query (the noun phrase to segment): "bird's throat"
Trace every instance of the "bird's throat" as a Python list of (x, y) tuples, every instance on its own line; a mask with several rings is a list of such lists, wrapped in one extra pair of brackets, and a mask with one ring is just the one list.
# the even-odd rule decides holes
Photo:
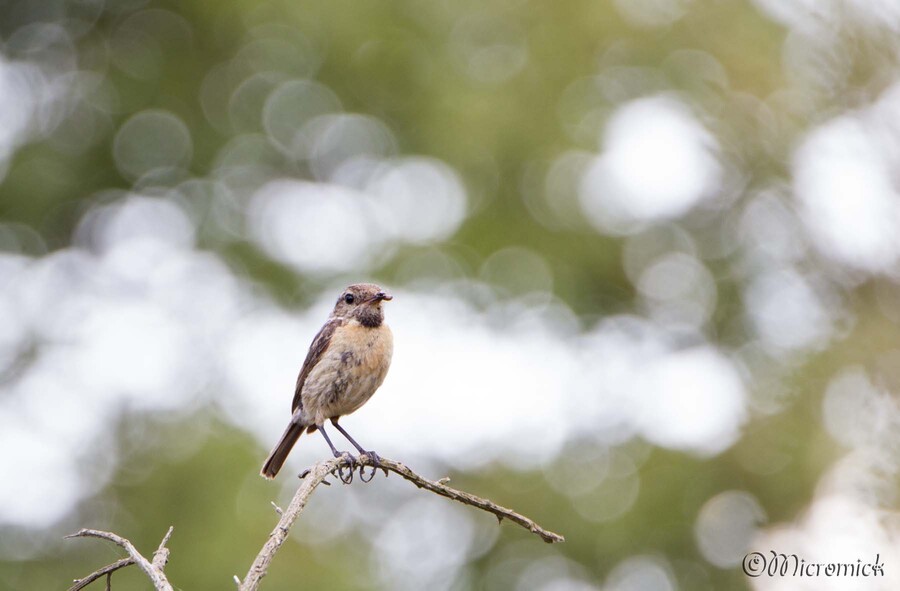
[(383, 311), (380, 307), (364, 305), (357, 310), (355, 315), (358, 321), (364, 326), (370, 328), (377, 328), (383, 323), (384, 317)]

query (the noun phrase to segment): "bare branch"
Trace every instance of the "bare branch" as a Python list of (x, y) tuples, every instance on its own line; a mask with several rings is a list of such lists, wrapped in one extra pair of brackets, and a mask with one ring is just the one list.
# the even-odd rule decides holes
[(239, 591), (249, 591), (258, 589), (260, 582), (265, 575), (270, 562), (287, 537), (290, 528), (302, 512), (315, 488), (346, 459), (342, 457), (319, 462), (312, 467), (306, 474), (301, 484), (287, 508), (283, 510), (278, 523), (254, 561), (244, 579), (239, 586)]
[(121, 568), (131, 565), (135, 563), (134, 559), (130, 558), (124, 558), (101, 568), (84, 578), (75, 580), (74, 584), (67, 591), (79, 591), (87, 586), (91, 583), (105, 575), (109, 577), (115, 571)]
[[(442, 479), (438, 481), (430, 481), (417, 474), (401, 463), (381, 458), (380, 465), (399, 475), (417, 486), (453, 500), (472, 506), (493, 514), (500, 520), (506, 518), (539, 536), (547, 543), (556, 543), (565, 541), (563, 536), (543, 528), (532, 520), (510, 509), (501, 506), (491, 501), (445, 485), (449, 479)], [(360, 462), (365, 464), (368, 458), (364, 456)]]
[(131, 560), (141, 568), (150, 579), (157, 591), (174, 591), (164, 574), (161, 566), (157, 566), (157, 561), (164, 565), (168, 555), (168, 550), (164, 547), (172, 531), (171, 526), (159, 548), (154, 554), (154, 562), (152, 563), (139, 553), (130, 541), (114, 533), (90, 529), (82, 529), (73, 534), (66, 536), (66, 538), (87, 537), (94, 537), (109, 540), (123, 548), (129, 555)]
[[(346, 453), (344, 456), (318, 462), (302, 474), (303, 481), (286, 509), (281, 512), (279, 521), (251, 566), (246, 576), (239, 586), (239, 591), (256, 591), (275, 554), (287, 538), (290, 528), (304, 509), (315, 488), (324, 482), (326, 477), (340, 468), (352, 467), (353, 460), (364, 466), (373, 466), (372, 459), (365, 455), (352, 460)], [(489, 500), (446, 486), (447, 478), (432, 482), (417, 474), (401, 463), (380, 457), (378, 467), (384, 470), (394, 472), (419, 487), (456, 501), (493, 513), (500, 521), (505, 518), (527, 529), (549, 543), (564, 542), (564, 537), (541, 527), (532, 520), (516, 512), (496, 504)]]
[(162, 540), (157, 550), (154, 552), (152, 560), (152, 565), (161, 572), (162, 572), (168, 561), (170, 551), (166, 546), (173, 532), (174, 526), (170, 526), (170, 527)]
[[(240, 591), (257, 591), (275, 554), (284, 543), (294, 522), (298, 519), (316, 488), (321, 484), (329, 484), (325, 479), (342, 468), (350, 468), (351, 481), (354, 466), (376, 467), (371, 457), (364, 455), (355, 459), (346, 454), (340, 457), (318, 462), (301, 474), (302, 482), (286, 510), (272, 504), (280, 518), (278, 523), (254, 561), (243, 581), (234, 575), (234, 581)], [(432, 481), (420, 476), (401, 463), (380, 457), (377, 467), (386, 473), (394, 472), (418, 487), (461, 503), (475, 507), (495, 515), (501, 523), (504, 518), (525, 528), (549, 543), (565, 541), (563, 536), (544, 529), (532, 520), (510, 509), (501, 506), (489, 500), (447, 486), (448, 478)], [(130, 564), (137, 564), (151, 580), (156, 591), (174, 591), (163, 571), (170, 555), (166, 546), (174, 529), (170, 526), (150, 561), (140, 554), (130, 541), (114, 533), (89, 529), (83, 529), (66, 537), (94, 537), (109, 540), (123, 548), (130, 556), (100, 569), (77, 581), (69, 591), (79, 591), (89, 584), (106, 575), (108, 589), (111, 573)]]

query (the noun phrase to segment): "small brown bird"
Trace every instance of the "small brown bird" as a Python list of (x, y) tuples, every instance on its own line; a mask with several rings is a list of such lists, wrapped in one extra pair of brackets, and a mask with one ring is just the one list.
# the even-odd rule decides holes
[(351, 285), (344, 290), (325, 324), (315, 336), (297, 379), (290, 423), (262, 467), (261, 475), (270, 479), (275, 477), (298, 439), (303, 432), (320, 431), (336, 458), (341, 455), (333, 445), (324, 428), (325, 419), (329, 420), (354, 446), (360, 453), (369, 455), (377, 464), (377, 455), (362, 448), (338, 423), (339, 418), (360, 408), (374, 393), (384, 380), (390, 365), (393, 349), (393, 339), (391, 331), (384, 321), (382, 302), (391, 300), (392, 296), (375, 284), (362, 283)]

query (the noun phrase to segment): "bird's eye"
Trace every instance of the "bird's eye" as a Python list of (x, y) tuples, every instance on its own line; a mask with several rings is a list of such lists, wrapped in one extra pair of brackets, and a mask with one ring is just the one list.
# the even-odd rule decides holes
[(353, 303), (355, 298), (354, 298), (353, 294), (348, 293), (346, 294), (345, 294), (343, 299), (347, 304), (351, 304)]

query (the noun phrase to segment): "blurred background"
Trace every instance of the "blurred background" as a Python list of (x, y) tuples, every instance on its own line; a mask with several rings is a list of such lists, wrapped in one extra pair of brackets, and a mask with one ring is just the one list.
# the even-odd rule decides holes
[[(62, 541), (80, 526), (114, 530), (150, 554), (170, 524), (175, 526), (168, 575), (179, 589), (220, 589), (244, 573), (278, 519), (269, 502), (286, 503), (298, 484), (292, 474), (330, 454), (321, 436), (303, 438), (277, 481), (261, 480), (258, 467), (288, 420), (296, 375), (312, 338), (345, 284), (373, 279), (394, 292), (386, 313), (396, 339), (394, 364), (383, 387), (364, 409), (341, 422), (361, 443), (434, 479), (449, 475), (454, 485), (525, 513), (568, 539), (553, 547), (494, 517), (417, 490), (396, 477), (319, 489), (263, 583), (263, 589), (469, 589), (649, 591), (736, 589), (900, 589), (898, 470), (900, 466), (900, 5), (892, 0), (663, 0), (428, 2), (412, 0), (298, 1), (0, 0), (0, 497), (0, 589), (55, 590), (122, 555), (100, 541)], [(744, 553), (772, 549), (816, 562), (884, 562), (881, 579), (749, 579), (739, 569)], [(134, 567), (114, 575), (115, 589), (147, 589), (144, 576)]]

